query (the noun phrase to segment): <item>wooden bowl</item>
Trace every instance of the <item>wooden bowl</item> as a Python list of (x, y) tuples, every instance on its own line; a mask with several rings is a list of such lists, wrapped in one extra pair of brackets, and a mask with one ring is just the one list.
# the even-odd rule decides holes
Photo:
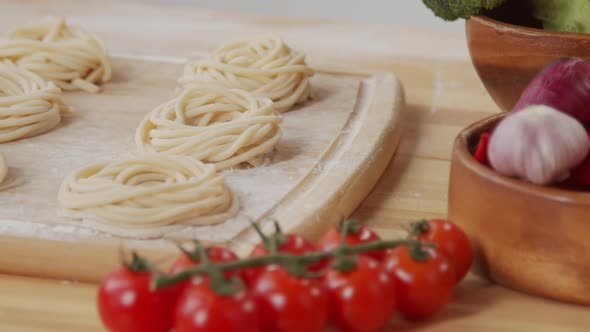
[(500, 114), (471, 125), (459, 134), (453, 147), (449, 193), (449, 218), (462, 227), (471, 238), (475, 251), (475, 271), (504, 286), (534, 294), (573, 303), (590, 304), (590, 194), (534, 185), (498, 174), (475, 160), (472, 156), (480, 132), (491, 131), (506, 114)]
[(468, 46), (473, 64), (488, 92), (499, 107), (504, 111), (511, 111), (525, 88), (535, 75), (549, 63), (561, 57), (574, 56), (590, 60), (590, 34), (566, 33), (555, 32), (519, 26), (505, 23), (483, 16), (475, 16), (467, 20), (466, 29)]

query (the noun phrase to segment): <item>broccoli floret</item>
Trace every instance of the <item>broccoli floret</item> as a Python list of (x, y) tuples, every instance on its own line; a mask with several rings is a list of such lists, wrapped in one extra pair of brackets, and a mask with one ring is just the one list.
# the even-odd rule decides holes
[(484, 11), (493, 9), (505, 3), (508, 0), (423, 0), (423, 3), (433, 11), (435, 15), (440, 17), (448, 21), (453, 21), (462, 18), (469, 18), (470, 16), (478, 14)]
[(542, 22), (545, 29), (557, 31), (568, 32), (590, 33), (590, 0), (529, 0), (533, 7), (533, 16)]

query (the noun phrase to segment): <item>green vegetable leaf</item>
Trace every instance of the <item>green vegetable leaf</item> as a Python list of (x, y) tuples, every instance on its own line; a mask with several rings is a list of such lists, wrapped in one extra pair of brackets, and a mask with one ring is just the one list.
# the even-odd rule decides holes
[(590, 33), (590, 0), (529, 0), (533, 8), (533, 16), (542, 22), (544, 29), (565, 32)]
[(479, 14), (484, 11), (493, 9), (505, 3), (508, 0), (422, 0), (425, 5), (433, 11), (435, 15), (440, 17), (448, 21), (452, 21), (461, 18), (469, 18), (470, 16)]

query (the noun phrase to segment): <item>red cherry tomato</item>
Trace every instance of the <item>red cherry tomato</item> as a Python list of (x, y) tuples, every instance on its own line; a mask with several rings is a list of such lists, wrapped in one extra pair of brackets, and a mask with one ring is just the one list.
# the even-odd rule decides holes
[[(287, 253), (295, 255), (300, 255), (314, 251), (317, 251), (317, 247), (304, 237), (297, 234), (285, 234), (286, 241), (278, 248), (279, 252)], [(244, 276), (248, 285), (253, 284), (255, 280), (264, 269), (263, 267), (261, 268), (250, 268), (244, 270)], [(260, 242), (252, 251), (249, 256), (254, 257), (268, 255), (270, 251), (266, 248), (264, 244)], [(311, 266), (310, 270), (315, 271), (319, 270), (323, 266), (318, 263)]]
[[(304, 254), (311, 251), (315, 251), (317, 248), (311, 242), (301, 235), (295, 234), (285, 234), (286, 241), (278, 248), (279, 253), (280, 252), (288, 253), (298, 255)], [(256, 257), (269, 254), (269, 249), (265, 247), (263, 243), (259, 243), (251, 252), (250, 257)]]
[[(376, 233), (369, 228), (361, 225), (359, 227), (357, 234), (348, 234), (346, 238), (346, 243), (350, 245), (357, 245), (377, 241), (381, 239)], [(338, 228), (332, 228), (322, 236), (318, 243), (318, 248), (323, 251), (331, 251), (342, 243), (342, 235)], [(373, 251), (368, 251), (361, 254), (365, 255), (380, 261), (382, 261), (385, 257), (385, 251), (381, 250), (377, 250)]]
[(214, 292), (204, 278), (197, 278), (187, 286), (178, 301), (174, 314), (174, 332), (261, 332), (261, 318), (258, 306), (252, 295), (247, 291), (244, 290), (230, 296), (226, 296), (220, 295)]
[(436, 249), (430, 248), (423, 249), (428, 253), (429, 257), (423, 261), (419, 261), (412, 259), (408, 246), (400, 246), (390, 252), (383, 263), (386, 270), (395, 280), (397, 298), (399, 311), (408, 318), (417, 320), (427, 318), (441, 309), (451, 298), (456, 282), (455, 273), (451, 262), (444, 253)]
[(106, 328), (112, 332), (167, 332), (171, 329), (173, 309), (178, 296), (177, 289), (174, 287), (151, 291), (150, 286), (152, 272), (133, 272), (124, 266), (110, 273), (101, 283), (98, 293), (98, 308), (100, 316)]
[(461, 281), (470, 269), (472, 262), (472, 250), (470, 242), (466, 234), (457, 226), (450, 221), (437, 219), (428, 221), (428, 231), (422, 234), (421, 238), (425, 241), (433, 242), (437, 244), (439, 249), (445, 253), (452, 262), (456, 272), (457, 282)]
[[(218, 246), (213, 246), (207, 249), (208, 257), (212, 262), (219, 263), (233, 261), (240, 259), (234, 252), (227, 248)], [(187, 255), (183, 254), (177, 258), (175, 262), (169, 267), (169, 274), (175, 274), (187, 269), (200, 265), (200, 261), (195, 261)], [(229, 270), (224, 272), (224, 276), (227, 278), (238, 277), (243, 278), (243, 270)], [(180, 292), (191, 282), (189, 280), (178, 285)]]
[(320, 280), (292, 276), (283, 268), (275, 265), (267, 267), (257, 278), (251, 288), (258, 302), (263, 318), (263, 332), (323, 332), (328, 322), (328, 298), (326, 290)]
[[(208, 258), (213, 262), (218, 263), (228, 262), (238, 260), (239, 258), (234, 252), (227, 248), (218, 246), (213, 246), (206, 249), (208, 254)], [(185, 254), (179, 256), (175, 262), (171, 266), (169, 270), (169, 274), (175, 274), (180, 272), (186, 269), (199, 265), (201, 263), (199, 261), (195, 261)], [(233, 270), (231, 271), (226, 271), (224, 275), (228, 278), (235, 276), (240, 276), (240, 270)]]
[(186, 254), (183, 254), (177, 258), (172, 264), (169, 269), (169, 274), (173, 275), (178, 273), (182, 271), (199, 265), (200, 263), (199, 261), (195, 261), (190, 257)]
[(324, 278), (325, 284), (328, 290), (330, 300), (329, 305), (331, 312), (331, 317), (337, 327), (344, 332), (372, 332), (382, 329), (392, 317), (396, 308), (395, 289), (395, 281), (383, 268), (376, 260), (365, 256), (358, 256), (356, 268), (347, 272), (342, 272), (332, 269), (328, 270)]

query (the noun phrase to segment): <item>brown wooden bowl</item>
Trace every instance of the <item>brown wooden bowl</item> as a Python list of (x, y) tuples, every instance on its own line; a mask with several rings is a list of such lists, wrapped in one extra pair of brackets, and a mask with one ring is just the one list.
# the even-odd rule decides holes
[(466, 29), (468, 46), (473, 64), (488, 92), (499, 107), (504, 111), (511, 111), (525, 88), (535, 75), (549, 63), (561, 57), (574, 56), (590, 60), (590, 34), (564, 33), (524, 27), (505, 23), (483, 16), (475, 16), (467, 20)]
[(573, 303), (590, 304), (590, 193), (585, 193), (535, 185), (500, 175), (475, 160), (472, 155), (480, 133), (492, 130), (506, 114), (500, 114), (475, 123), (461, 132), (455, 141), (452, 156), (449, 193), (449, 218), (462, 227), (471, 238), (475, 251), (475, 271), (504, 286), (534, 294)]

